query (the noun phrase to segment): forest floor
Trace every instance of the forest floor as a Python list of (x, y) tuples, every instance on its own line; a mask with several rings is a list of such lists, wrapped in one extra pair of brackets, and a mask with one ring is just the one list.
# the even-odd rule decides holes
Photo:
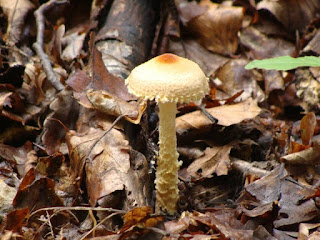
[[(246, 71), (245, 66), (253, 60), (284, 56), (318, 56), (320, 52), (320, 0), (267, 0), (201, 1), (171, 0), (155, 1), (145, 0), (127, 1), (95, 0), (91, 1), (61, 0), (0, 0), (0, 227), (1, 239), (192, 239), (301, 239), (320, 239), (320, 100), (320, 67), (306, 67), (285, 71), (251, 69)], [(142, 101), (128, 93), (125, 80), (135, 67), (163, 53), (172, 53), (196, 62), (209, 79), (210, 90), (201, 103), (179, 104), (176, 120), (176, 129), (179, 158), (182, 162), (179, 172), (179, 197), (176, 215), (155, 211), (155, 175), (157, 167), (158, 141), (158, 107), (155, 101)]]

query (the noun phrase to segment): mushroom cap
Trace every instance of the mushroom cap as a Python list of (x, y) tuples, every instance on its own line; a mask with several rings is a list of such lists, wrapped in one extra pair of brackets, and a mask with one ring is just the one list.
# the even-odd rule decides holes
[(134, 68), (126, 80), (126, 84), (130, 93), (138, 97), (146, 99), (155, 100), (162, 103), (169, 102), (184, 103), (201, 100), (208, 91), (209, 90), (208, 79), (199, 66), (199, 65), (187, 59), (168, 53), (156, 57)]

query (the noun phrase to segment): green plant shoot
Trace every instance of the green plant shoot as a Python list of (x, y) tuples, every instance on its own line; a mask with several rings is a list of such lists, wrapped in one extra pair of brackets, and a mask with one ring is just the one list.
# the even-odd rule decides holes
[(288, 56), (280, 56), (282, 57), (277, 57), (268, 59), (260, 60), (255, 60), (251, 62), (245, 66), (245, 69), (251, 69), (255, 68), (269, 70), (280, 70), (285, 71), (293, 69), (300, 67), (320, 67), (320, 58), (313, 56), (308, 56), (295, 58)]

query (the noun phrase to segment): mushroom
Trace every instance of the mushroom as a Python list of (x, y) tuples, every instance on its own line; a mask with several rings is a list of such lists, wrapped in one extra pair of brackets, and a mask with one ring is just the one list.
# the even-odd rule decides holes
[(181, 161), (178, 161), (177, 144), (175, 125), (175, 118), (177, 111), (177, 103), (185, 103), (201, 100), (209, 90), (208, 80), (199, 65), (187, 59), (168, 53), (156, 57), (134, 68), (126, 80), (126, 84), (130, 93), (145, 100), (155, 100), (159, 106), (159, 155), (157, 161), (157, 167), (155, 184), (156, 186), (156, 212), (166, 212), (170, 214), (176, 213), (177, 209), (177, 202), (179, 197), (178, 186), (178, 171), (181, 165)]

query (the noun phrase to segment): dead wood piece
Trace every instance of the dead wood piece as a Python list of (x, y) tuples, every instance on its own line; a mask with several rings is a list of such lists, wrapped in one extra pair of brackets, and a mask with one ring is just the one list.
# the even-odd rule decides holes
[(45, 23), (45, 19), (44, 15), (46, 11), (47, 11), (55, 5), (58, 4), (65, 4), (70, 2), (67, 0), (50, 0), (50, 1), (42, 5), (36, 10), (34, 14), (36, 19), (37, 31), (37, 39), (33, 46), (37, 54), (41, 60), (44, 70), (47, 76), (48, 81), (51, 83), (56, 90), (60, 91), (65, 88), (64, 87), (60, 80), (54, 71), (51, 65), (48, 55), (44, 52), (43, 47), (43, 43), (45, 26), (44, 21)]
[(242, 172), (243, 174), (248, 175), (253, 175), (260, 178), (269, 174), (270, 172), (266, 170), (265, 170), (255, 167), (250, 163), (243, 160), (242, 160), (232, 157), (229, 158), (232, 160), (232, 167)]
[(119, 0), (113, 2), (105, 23), (99, 31), (96, 38), (96, 45), (98, 49), (102, 54), (103, 61), (109, 72), (119, 77), (126, 78), (134, 67), (147, 60), (151, 49), (155, 30), (155, 15), (154, 13), (156, 4), (152, 1), (142, 0), (133, 1)]

